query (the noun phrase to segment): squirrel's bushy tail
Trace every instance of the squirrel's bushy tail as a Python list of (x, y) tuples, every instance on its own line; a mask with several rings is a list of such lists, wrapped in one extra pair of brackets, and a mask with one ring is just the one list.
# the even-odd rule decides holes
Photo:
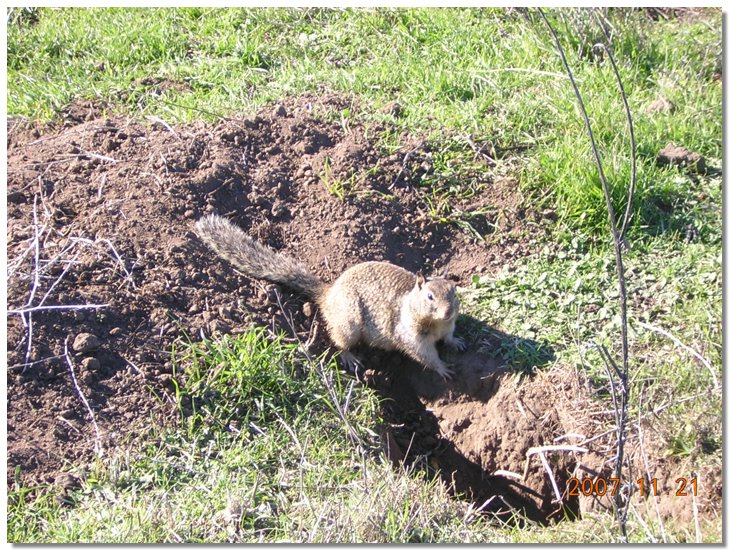
[(306, 269), (303, 265), (283, 254), (277, 252), (269, 247), (256, 242), (241, 229), (226, 219), (216, 215), (208, 215), (198, 220), (196, 224), (197, 232), (203, 241), (222, 257), (230, 262), (248, 276), (282, 284), (313, 299), (319, 297), (326, 287), (325, 283)]

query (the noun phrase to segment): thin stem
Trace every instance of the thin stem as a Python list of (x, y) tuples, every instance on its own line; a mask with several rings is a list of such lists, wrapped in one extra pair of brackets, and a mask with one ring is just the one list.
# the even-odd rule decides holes
[[(621, 313), (621, 335), (623, 366), (620, 378), (622, 388), (618, 432), (618, 443), (615, 473), (617, 478), (621, 480), (624, 460), (628, 410), (629, 384), (627, 326), (627, 303), (623, 261), (622, 256), (622, 241), (617, 228), (608, 181), (604, 173), (599, 153), (585, 106), (558, 37), (541, 8), (537, 8), (541, 18), (549, 30), (556, 45), (562, 61), (571, 83), (589, 136), (606, 202), (616, 258), (616, 270), (618, 277), (619, 294)], [(623, 539), (627, 542), (627, 517), (629, 497), (618, 493), (615, 502), (615, 511), (620, 527)]]
[(620, 235), (620, 239), (621, 243), (625, 243), (625, 238), (628, 225), (632, 213), (633, 203), (636, 185), (636, 149), (632, 117), (624, 87), (615, 61), (610, 46), (610, 39), (604, 18), (596, 9), (593, 13), (601, 28), (606, 40), (604, 48), (610, 61), (621, 95), (625, 111), (630, 140), (631, 154), (631, 179), (627, 204), (623, 216), (623, 220)]

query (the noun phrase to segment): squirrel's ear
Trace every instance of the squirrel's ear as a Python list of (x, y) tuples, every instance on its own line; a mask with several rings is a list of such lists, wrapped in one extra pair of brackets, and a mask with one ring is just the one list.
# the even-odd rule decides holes
[(416, 273), (416, 284), (419, 290), (420, 289), (421, 289), (423, 284), (425, 283), (425, 279), (421, 272)]

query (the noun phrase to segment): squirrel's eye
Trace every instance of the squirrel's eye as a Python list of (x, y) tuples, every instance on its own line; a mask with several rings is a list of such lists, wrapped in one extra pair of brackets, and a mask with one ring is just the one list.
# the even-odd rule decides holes
[(434, 298), (433, 294), (430, 292), (428, 292), (427, 297), (428, 299), (432, 301)]

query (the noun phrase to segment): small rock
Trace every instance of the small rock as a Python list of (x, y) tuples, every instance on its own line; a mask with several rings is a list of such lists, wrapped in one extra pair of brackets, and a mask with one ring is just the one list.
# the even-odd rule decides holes
[(184, 217), (188, 219), (192, 219), (196, 217), (195, 212), (195, 211), (191, 209), (184, 211)]
[(73, 350), (80, 353), (86, 353), (91, 352), (99, 348), (100, 342), (98, 338), (94, 335), (90, 333), (81, 333), (76, 336), (72, 345)]
[(650, 113), (663, 112), (671, 113), (676, 109), (673, 103), (666, 99), (661, 97), (652, 102), (646, 109), (646, 112)]
[(74, 489), (80, 487), (79, 479), (69, 473), (61, 473), (55, 478), (54, 483), (58, 486), (66, 490)]
[(402, 115), (403, 111), (402, 107), (399, 103), (394, 101), (385, 105), (382, 109), (382, 113), (395, 117), (393, 118), (398, 118)]
[(660, 165), (676, 165), (680, 167), (685, 167), (700, 174), (706, 174), (706, 165), (704, 157), (683, 147), (670, 143), (666, 147), (659, 152), (657, 156), (657, 163)]
[(80, 377), (82, 381), (85, 385), (90, 385), (94, 382), (94, 377), (93, 373), (89, 371), (84, 371), (80, 376)]
[(25, 196), (22, 192), (16, 191), (15, 192), (11, 192), (7, 194), (7, 199), (8, 203), (19, 204), (27, 202)]
[(271, 216), (275, 218), (279, 217), (280, 216), (286, 212), (286, 208), (283, 203), (279, 202), (281, 201), (276, 201), (273, 205), (271, 209)]
[(287, 112), (285, 108), (282, 104), (279, 104), (274, 107), (273, 114), (278, 117), (285, 117), (287, 116)]
[(82, 360), (81, 365), (82, 369), (89, 371), (98, 371), (100, 368), (100, 364), (99, 360), (93, 357), (87, 357)]
[(101, 146), (102, 150), (108, 153), (113, 151), (119, 147), (119, 143), (115, 140), (109, 137), (108, 137), (103, 140), (103, 141)]
[(306, 317), (311, 317), (313, 314), (314, 307), (312, 303), (311, 302), (307, 302), (303, 304), (302, 309), (303, 312)]
[(113, 327), (109, 332), (110, 336), (118, 336), (122, 334), (123, 333), (123, 329), (119, 327)]
[(209, 329), (210, 333), (229, 334), (231, 330), (231, 328), (229, 324), (223, 321), (218, 319), (213, 319), (209, 324)]
[(230, 306), (226, 305), (221, 305), (218, 309), (219, 315), (223, 318), (228, 320), (232, 320), (233, 313), (233, 309)]
[(295, 175), (296, 179), (301, 178), (305, 176), (307, 172), (311, 172), (311, 165), (307, 163), (304, 163), (306, 164), (303, 164), (296, 170)]

